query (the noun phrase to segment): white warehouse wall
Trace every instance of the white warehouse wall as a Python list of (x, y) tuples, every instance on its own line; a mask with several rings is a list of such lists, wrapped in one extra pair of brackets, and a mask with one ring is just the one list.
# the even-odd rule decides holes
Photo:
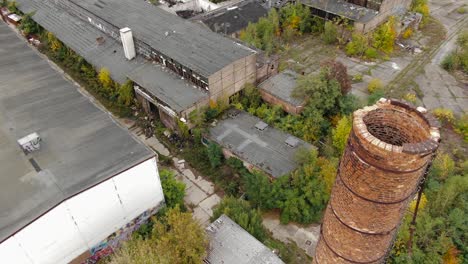
[(4, 242), (0, 246), (0, 259), (2, 263), (29, 264), (49, 264), (68, 263), (86, 251), (97, 252), (96, 246), (104, 243), (107, 248), (107, 237), (125, 226), (137, 217), (162, 204), (164, 198), (157, 168), (156, 158), (152, 158), (132, 168), (63, 202)]

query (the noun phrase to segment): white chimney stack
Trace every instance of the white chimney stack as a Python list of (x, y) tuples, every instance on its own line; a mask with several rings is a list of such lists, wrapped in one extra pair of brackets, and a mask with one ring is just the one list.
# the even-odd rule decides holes
[(131, 29), (127, 27), (120, 29), (120, 35), (123, 46), (125, 57), (129, 60), (133, 59), (136, 55), (133, 38)]

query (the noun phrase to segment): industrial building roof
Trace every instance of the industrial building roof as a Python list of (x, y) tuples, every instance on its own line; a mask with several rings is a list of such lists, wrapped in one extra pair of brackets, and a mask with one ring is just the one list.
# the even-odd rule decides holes
[(296, 98), (291, 95), (293, 91), (296, 86), (297, 74), (290, 70), (286, 70), (266, 80), (259, 85), (258, 88), (263, 90), (276, 97), (294, 106), (303, 106), (305, 101), (304, 99), (300, 99)]
[[(65, 79), (10, 29), (4, 23), (0, 23), (0, 172), (0, 241), (4, 240), (64, 200), (93, 186), (154, 156), (153, 152), (131, 136), (128, 132), (116, 124), (109, 115), (97, 107), (78, 91), (76, 86)], [(35, 132), (41, 137), (40, 149), (26, 155), (19, 146), (17, 140)]]
[(207, 257), (205, 262), (212, 264), (283, 264), (284, 262), (268, 248), (228, 217), (226, 215), (222, 215), (210, 225), (206, 229), (210, 239), (210, 245)]
[(119, 28), (129, 27), (132, 31), (135, 38), (146, 43), (163, 54), (203, 76), (208, 77), (230, 64), (253, 53), (252, 50), (234, 41), (217, 34), (202, 26), (169, 13), (153, 5), (141, 0), (68, 0), (92, 13), (96, 16)]
[[(245, 112), (233, 109), (232, 108), (216, 126), (210, 129), (210, 139), (228, 149), (240, 158), (261, 169), (274, 177), (279, 177), (287, 174), (297, 168), (297, 164), (295, 160), (296, 152), (302, 148), (311, 149), (314, 147), (306, 142), (291, 135), (269, 126), (260, 119)], [(295, 142), (295, 146), (287, 145), (291, 142)]]
[(300, 0), (304, 5), (308, 6), (331, 13), (335, 15), (342, 16), (355, 21), (364, 23), (368, 22), (378, 15), (378, 11), (357, 5), (340, 0)]
[(192, 20), (199, 20), (213, 31), (215, 32), (229, 35), (237, 32), (247, 27), (249, 23), (255, 23), (262, 17), (267, 16), (268, 10), (264, 7), (256, 0), (249, 0), (245, 1), (237, 2), (225, 7), (223, 7), (202, 15), (192, 18)]
[(143, 86), (143, 83), (148, 85), (147, 90), (174, 110), (178, 112), (190, 107), (200, 100), (208, 96), (207, 93), (195, 88), (172, 72), (153, 65), (141, 56), (138, 56), (134, 59), (130, 61), (125, 58), (122, 45), (90, 24), (70, 15), (59, 8), (49, 1), (31, 0), (18, 0), (19, 8), (26, 13), (35, 11), (33, 19), (40, 24), (86, 60), (98, 69), (104, 67), (109, 69), (112, 78), (119, 83), (124, 83), (128, 77), (134, 78), (137, 83)]

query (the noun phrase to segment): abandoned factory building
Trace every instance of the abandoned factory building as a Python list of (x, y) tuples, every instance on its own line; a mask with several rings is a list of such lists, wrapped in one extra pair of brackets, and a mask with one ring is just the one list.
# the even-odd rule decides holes
[(0, 258), (2, 263), (28, 264), (59, 263), (81, 263), (88, 260), (93, 263), (109, 253), (165, 203), (157, 168), (155, 154), (112, 120), (109, 115), (91, 103), (89, 99), (82, 95), (72, 83), (66, 80), (4, 23), (0, 21), (0, 37), (2, 45), (0, 53)]
[(245, 112), (234, 109), (231, 109), (215, 126), (211, 128), (208, 138), (223, 147), (223, 154), (227, 157), (235, 156), (244, 162), (245, 168), (260, 170), (275, 178), (288, 174), (297, 168), (296, 157), (296, 153), (302, 149), (312, 150), (313, 146), (306, 142), (282, 131), (269, 126), (260, 119)]
[(127, 77), (134, 82), (136, 95), (146, 110), (158, 114), (166, 126), (174, 127), (176, 118), (186, 123), (189, 113), (199, 106), (208, 105), (209, 101), (223, 100), (242, 89), (245, 83), (256, 83), (256, 51), (213, 32), (203, 26), (181, 18), (143, 1), (119, 0), (18, 0), (18, 6), (25, 13), (34, 12), (33, 19), (46, 29), (54, 34), (63, 42), (99, 69), (105, 67), (109, 69), (112, 77), (123, 83)]
[(389, 16), (396, 15), (403, 15), (408, 9), (411, 3), (411, 0), (299, 0), (303, 4), (310, 7), (313, 14), (329, 20), (332, 20), (338, 17), (343, 17), (348, 19), (354, 26), (355, 30), (364, 33), (369, 32), (388, 19)]
[(234, 37), (238, 37), (240, 31), (247, 27), (249, 23), (256, 23), (261, 17), (265, 17), (268, 13), (268, 9), (262, 5), (262, 3), (257, 0), (244, 0), (246, 1), (235, 2), (229, 5), (191, 18), (191, 20), (200, 22), (204, 25), (208, 27), (213, 31), (222, 34), (228, 35)]

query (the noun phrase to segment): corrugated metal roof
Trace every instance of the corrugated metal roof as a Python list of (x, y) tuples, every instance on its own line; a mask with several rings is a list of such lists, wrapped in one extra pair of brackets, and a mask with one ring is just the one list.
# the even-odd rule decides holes
[(210, 246), (208, 251), (208, 255), (205, 262), (212, 264), (284, 264), (284, 262), (267, 247), (251, 235), (240, 226), (225, 215), (222, 215), (205, 229), (210, 237)]
[(330, 13), (348, 18), (354, 21), (366, 23), (378, 15), (378, 11), (357, 5), (340, 0), (301, 0), (301, 3), (305, 5), (310, 6), (317, 9), (323, 10)]

